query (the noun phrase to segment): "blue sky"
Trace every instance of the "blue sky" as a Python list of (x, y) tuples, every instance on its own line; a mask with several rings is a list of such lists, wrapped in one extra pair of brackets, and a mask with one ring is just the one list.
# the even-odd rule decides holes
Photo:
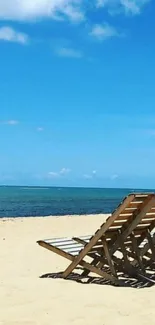
[(0, 184), (30, 185), (128, 187), (155, 188), (155, 66), (154, 62), (155, 52), (155, 3), (151, 0), (51, 0), (1, 0), (0, 5), (0, 144)]

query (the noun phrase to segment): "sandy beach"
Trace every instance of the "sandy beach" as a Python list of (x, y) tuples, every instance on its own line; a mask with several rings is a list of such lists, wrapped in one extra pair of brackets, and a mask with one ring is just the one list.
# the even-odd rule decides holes
[(83, 284), (69, 280), (46, 278), (40, 278), (43, 274), (62, 271), (68, 265), (68, 261), (45, 249), (36, 244), (36, 240), (55, 237), (79, 235), (88, 235), (96, 231), (97, 227), (106, 219), (105, 215), (92, 216), (58, 217), (4, 219), (0, 219), (0, 325), (14, 325), (18, 324), (23, 325), (67, 325), (71, 324), (76, 325), (115, 325), (113, 324), (125, 325), (144, 324), (155, 325), (155, 286), (148, 288), (136, 289), (138, 288), (114, 287), (109, 285)]

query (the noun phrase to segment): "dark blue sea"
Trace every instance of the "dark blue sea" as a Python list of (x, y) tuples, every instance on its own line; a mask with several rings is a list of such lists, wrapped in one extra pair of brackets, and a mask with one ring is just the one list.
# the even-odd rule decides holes
[(38, 216), (46, 216), (53, 215), (57, 216), (62, 215), (89, 214), (110, 213), (114, 210), (124, 197), (130, 193), (135, 192), (141, 192), (145, 191), (149, 192), (153, 192), (153, 190), (145, 190), (123, 189), (79, 188), (60, 188), (48, 187), (18, 187), (0, 186), (0, 218), (5, 217)]

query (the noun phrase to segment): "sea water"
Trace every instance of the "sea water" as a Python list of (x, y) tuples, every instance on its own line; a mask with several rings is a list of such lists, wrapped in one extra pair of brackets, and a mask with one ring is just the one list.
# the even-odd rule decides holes
[(56, 216), (65, 215), (86, 214), (90, 214), (111, 213), (117, 206), (121, 202), (124, 197), (133, 192), (154, 192), (147, 190), (121, 189), (93, 188), (76, 188), (54, 187), (22, 187), (0, 186), (0, 217), (44, 216), (54, 215)]

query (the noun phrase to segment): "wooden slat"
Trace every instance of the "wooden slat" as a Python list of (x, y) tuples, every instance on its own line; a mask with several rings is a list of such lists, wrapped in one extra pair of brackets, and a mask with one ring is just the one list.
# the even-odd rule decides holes
[(148, 216), (155, 216), (155, 212), (151, 211), (150, 211), (145, 214)]
[[(144, 223), (147, 224), (152, 222), (155, 221), (155, 217), (145, 216), (147, 215), (145, 215), (140, 223)], [(126, 224), (124, 223), (130, 221), (128, 220), (120, 220), (122, 219), (118, 220), (117, 222), (117, 220), (114, 222), (112, 226), (116, 226)]]
[(155, 221), (155, 215), (153, 214), (146, 214), (145, 218), (152, 219), (154, 219)]
[(152, 221), (155, 221), (155, 219), (145, 218), (141, 220), (140, 224), (151, 224)]
[(133, 215), (133, 211), (132, 213), (130, 212), (125, 212), (127, 213), (124, 212), (122, 213), (120, 213), (119, 216), (124, 218), (127, 219), (127, 218), (132, 216)]
[(119, 230), (122, 226), (122, 224), (117, 225), (113, 224), (113, 225), (109, 227), (109, 231), (115, 231)]
[(140, 223), (136, 226), (135, 230), (138, 229), (142, 229), (144, 231), (148, 229), (150, 225), (150, 223), (144, 223), (146, 224)]
[(115, 220), (112, 226), (121, 226), (128, 220), (123, 219), (122, 221), (122, 219), (118, 220), (119, 219)]
[(138, 198), (144, 198), (148, 197), (149, 194), (135, 194), (135, 197)]
[[(134, 213), (136, 209), (134, 209), (132, 213), (131, 212), (130, 216), (127, 214), (125, 216), (125, 213), (121, 214), (117, 219), (117, 220), (121, 220), (125, 222), (126, 220), (127, 222), (128, 218), (133, 216), (133, 212)], [(154, 213), (148, 212), (150, 213), (145, 213), (147, 214), (143, 217), (146, 218), (155, 219), (155, 211)]]
[(140, 201), (136, 200), (131, 202), (130, 201), (130, 205), (138, 205), (143, 203), (143, 200), (138, 200)]
[(151, 221), (151, 223), (155, 221), (155, 217), (145, 216), (144, 215), (143, 221), (145, 221), (149, 220), (150, 223)]

